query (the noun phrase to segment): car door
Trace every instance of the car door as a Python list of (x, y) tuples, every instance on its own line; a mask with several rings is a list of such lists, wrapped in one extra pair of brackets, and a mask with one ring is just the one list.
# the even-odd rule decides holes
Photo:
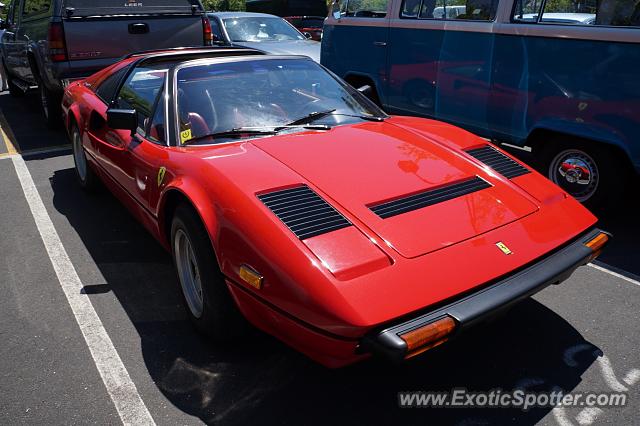
[(18, 30), (20, 13), (22, 4), (22, 0), (14, 0), (10, 5), (7, 16), (7, 27), (2, 37), (2, 46), (4, 63), (10, 73), (17, 74), (17, 69), (20, 63), (18, 56), (16, 34)]
[[(164, 89), (166, 69), (138, 67), (131, 72), (119, 90), (111, 107), (136, 110), (138, 117), (138, 129), (134, 132), (111, 129), (106, 124), (106, 110), (98, 117), (94, 116), (89, 121), (89, 135), (96, 160), (109, 177), (143, 210), (148, 211), (150, 198), (158, 188), (158, 176), (162, 161), (167, 158), (164, 129), (165, 96), (161, 96)], [(155, 122), (154, 131), (150, 131), (153, 120)]]
[(321, 63), (342, 78), (354, 85), (373, 84), (379, 97), (384, 103), (387, 83), (387, 60), (389, 36), (389, 12), (393, 7), (393, 2), (389, 0), (382, 0), (374, 2), (363, 0), (344, 0), (334, 3), (334, 14), (328, 17), (325, 26), (321, 56)]
[(16, 32), (15, 37), (16, 57), (17, 61), (16, 68), (16, 75), (23, 80), (30, 83), (37, 83), (29, 59), (29, 52), (30, 46), (36, 46), (42, 41), (46, 39), (49, 20), (49, 13), (51, 9), (51, 2), (44, 2), (40, 0), (23, 0), (20, 17), (20, 24)]

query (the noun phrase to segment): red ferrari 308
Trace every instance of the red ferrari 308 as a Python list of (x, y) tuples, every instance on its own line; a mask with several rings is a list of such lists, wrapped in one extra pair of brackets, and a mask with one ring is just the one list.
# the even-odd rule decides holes
[(101, 180), (172, 254), (186, 309), (197, 328), (217, 339), (237, 337), (249, 322), (328, 367), (340, 367), (376, 354), (393, 361), (405, 360), (437, 346), (551, 284), (559, 284), (577, 268), (598, 256), (609, 236), (594, 227), (597, 219), (585, 208), (539, 174), (481, 138), (451, 125), (426, 119), (388, 116), (358, 91), (306, 57), (270, 56), (249, 49), (204, 48), (137, 53), (90, 77), (68, 85), (63, 102), (64, 118), (72, 143), (78, 181), (88, 191)]

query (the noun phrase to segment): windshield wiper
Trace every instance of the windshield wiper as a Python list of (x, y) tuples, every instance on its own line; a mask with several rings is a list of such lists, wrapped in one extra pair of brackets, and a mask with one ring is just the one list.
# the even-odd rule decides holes
[(385, 120), (385, 117), (376, 116), (363, 114), (362, 115), (352, 114), (346, 114), (338, 113), (334, 115), (337, 115), (351, 117), (360, 118), (364, 120), (370, 121), (381, 122)]
[(190, 139), (182, 143), (183, 146), (200, 140), (210, 138), (214, 139), (219, 138), (240, 138), (246, 135), (250, 136), (261, 135), (274, 135), (278, 133), (276, 130), (269, 128), (234, 128), (229, 130), (207, 134)]
[(313, 112), (301, 118), (295, 120), (281, 127), (294, 126), (301, 125), (310, 123), (316, 120), (329, 115), (333, 114), (336, 110), (335, 108), (329, 110)]

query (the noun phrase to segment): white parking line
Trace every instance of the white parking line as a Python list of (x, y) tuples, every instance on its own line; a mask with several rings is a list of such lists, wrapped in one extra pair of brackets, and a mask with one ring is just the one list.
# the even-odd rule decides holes
[(635, 280), (626, 276), (608, 269), (592, 263), (589, 263), (589, 266), (593, 268), (613, 276), (621, 279), (635, 285), (640, 286), (640, 281)]
[(11, 157), (28, 204), (60, 284), (71, 308), (100, 375), (124, 425), (155, 425), (154, 420), (139, 394), (91, 302), (88, 295), (82, 294), (83, 285), (63, 245), (38, 192), (24, 160), (19, 154)]

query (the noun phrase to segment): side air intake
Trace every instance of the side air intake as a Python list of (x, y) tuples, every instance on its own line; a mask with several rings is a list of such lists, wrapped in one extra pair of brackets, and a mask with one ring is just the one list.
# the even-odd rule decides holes
[(506, 156), (491, 146), (488, 145), (482, 148), (472, 149), (465, 152), (493, 169), (497, 172), (509, 179), (530, 173), (530, 170), (529, 170), (510, 158)]
[(463, 181), (435, 189), (422, 192), (409, 196), (375, 205), (369, 207), (375, 214), (384, 219), (443, 202), (491, 187), (491, 185), (484, 180), (478, 177), (474, 177)]
[(301, 240), (309, 238), (350, 226), (352, 225), (345, 217), (306, 185), (259, 195), (258, 198)]

